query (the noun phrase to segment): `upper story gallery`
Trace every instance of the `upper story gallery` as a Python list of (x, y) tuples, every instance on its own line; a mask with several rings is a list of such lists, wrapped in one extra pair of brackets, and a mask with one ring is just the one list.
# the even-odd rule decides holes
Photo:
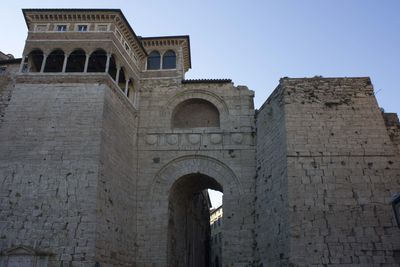
[(28, 29), (28, 34), (19, 71), (21, 73), (38, 74), (66, 74), (79, 76), (83, 74), (108, 74), (135, 106), (137, 105), (137, 94), (138, 80), (143, 79), (157, 77), (184, 79), (185, 74), (191, 66), (189, 35), (177, 36), (145, 37), (137, 36), (127, 21), (120, 9), (22, 9)]

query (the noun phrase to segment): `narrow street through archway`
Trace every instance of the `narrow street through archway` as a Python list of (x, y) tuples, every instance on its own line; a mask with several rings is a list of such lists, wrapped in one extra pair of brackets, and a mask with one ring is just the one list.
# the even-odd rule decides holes
[(212, 240), (210, 224), (210, 210), (211, 204), (207, 189), (212, 189), (222, 192), (222, 186), (214, 179), (205, 175), (199, 174), (189, 174), (178, 179), (173, 185), (170, 191), (169, 202), (168, 235), (168, 267), (207, 267), (212, 266), (211, 252)]

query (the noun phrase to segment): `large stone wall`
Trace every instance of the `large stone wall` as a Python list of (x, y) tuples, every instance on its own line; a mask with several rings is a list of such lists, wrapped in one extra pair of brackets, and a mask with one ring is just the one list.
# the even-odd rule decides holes
[[(284, 79), (257, 113), (254, 122), (253, 92), (242, 86), (235, 87), (229, 82), (183, 82), (179, 79), (145, 79), (140, 82), (139, 110), (135, 108), (106, 74), (89, 74), (83, 81), (79, 75), (7, 74), (0, 76), (0, 251), (21, 245), (50, 253), (49, 266), (89, 266), (98, 262), (102, 266), (166, 266), (168, 261), (174, 265), (186, 266), (180, 254), (188, 252), (181, 243), (190, 240), (198, 253), (189, 259), (203, 258), (208, 249), (203, 244), (207, 233), (204, 198), (194, 206), (189, 205), (192, 196), (208, 188), (224, 191), (224, 226), (222, 230), (223, 266), (331, 266), (340, 265), (363, 266), (398, 266), (400, 262), (400, 230), (396, 225), (390, 202), (393, 195), (400, 191), (399, 126), (397, 116), (382, 113), (378, 107), (369, 78), (338, 78)], [(202, 99), (217, 109), (220, 123), (219, 127), (174, 128), (172, 120), (175, 108), (189, 99)], [(170, 250), (174, 240), (181, 242), (175, 252)], [(185, 216), (189, 219), (186, 225), (181, 221)], [(182, 233), (190, 233), (189, 239)]]
[(98, 182), (97, 192), (96, 247), (96, 258), (102, 266), (131, 266), (135, 259), (136, 248), (135, 244), (136, 238), (136, 213), (137, 197), (136, 193), (137, 171), (137, 159), (138, 155), (136, 142), (137, 124), (137, 120), (136, 111), (128, 100), (119, 88), (113, 87), (105, 90), (104, 104), (102, 118), (101, 146), (100, 151), (100, 168)]
[(103, 106), (104, 87), (96, 84), (62, 84), (46, 83), (47, 79), (43, 79), (41, 84), (19, 83), (15, 84), (10, 101), (4, 112), (5, 116), (0, 128), (0, 175), (1, 179), (0, 240), (0, 250), (6, 249), (17, 245), (24, 245), (52, 253), (49, 266), (59, 266), (64, 263), (72, 263), (76, 266), (82, 266), (94, 261), (95, 251), (96, 194), (99, 164), (101, 128), (101, 118)]
[(257, 135), (257, 172), (255, 202), (255, 222), (256, 226), (255, 231), (255, 260), (256, 266), (282, 266), (287, 264), (289, 246), (288, 211), (288, 201), (287, 160), (287, 147), (284, 104), (284, 98), (282, 89), (279, 86), (272, 94), (266, 102), (257, 113), (256, 117)]
[(33, 77), (25, 76), (18, 77), (16, 85), (8, 78), (9, 86), (1, 88), (11, 96), (6, 98), (7, 105), (3, 105), (4, 120), (0, 128), (0, 158), (2, 183), (1, 192), (1, 228), (0, 250), (22, 245), (50, 253), (50, 266), (86, 266), (98, 262), (105, 266), (129, 266), (134, 261), (136, 230), (136, 198), (137, 148), (136, 130), (137, 118), (135, 109), (119, 88), (111, 84), (106, 76), (91, 75), (92, 80), (99, 83), (91, 83), (90, 78), (86, 79), (86, 83), (71, 83), (75, 78), (54, 76), (46, 77), (37, 75)]
[[(279, 188), (273, 194), (287, 194), (287, 208), (279, 211), (281, 216), (286, 217), (288, 230), (288, 254), (284, 256), (292, 266), (332, 265), (373, 266), (399, 266), (400, 230), (396, 225), (390, 202), (392, 196), (400, 190), (400, 181), (399, 158), (387, 132), (381, 112), (377, 105), (369, 78), (353, 78), (325, 79), (321, 78), (305, 79), (290, 79), (286, 78), (281, 80), (279, 89), (284, 98), (277, 99), (276, 104), (283, 104), (284, 123), (286, 128), (287, 174), (287, 187)], [(270, 202), (265, 201), (263, 208), (267, 208)], [(274, 249), (280, 243), (274, 243)], [(261, 259), (270, 260), (269, 256)], [(266, 246), (263, 242), (259, 247)], [(266, 106), (273, 105), (267, 102)]]

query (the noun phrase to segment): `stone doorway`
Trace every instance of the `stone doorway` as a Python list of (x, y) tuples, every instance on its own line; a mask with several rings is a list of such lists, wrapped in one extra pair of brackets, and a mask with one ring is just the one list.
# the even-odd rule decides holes
[(210, 224), (210, 201), (207, 189), (212, 189), (222, 192), (222, 186), (214, 179), (206, 175), (197, 173), (193, 173), (180, 177), (173, 185), (170, 191), (168, 211), (168, 267), (210, 267), (210, 239), (211, 235)]
[[(192, 266), (183, 264), (173, 265), (174, 260), (178, 254), (179, 248), (183, 246), (180, 240), (188, 240), (175, 235), (175, 242), (173, 237), (179, 227), (175, 225), (181, 222), (187, 214), (185, 207), (182, 203), (186, 195), (204, 192), (207, 188), (223, 192), (224, 218), (222, 237), (223, 235), (222, 257), (219, 262), (225, 264), (238, 263), (243, 257), (243, 249), (251, 246), (247, 229), (243, 230), (241, 224), (243, 220), (239, 213), (243, 204), (243, 195), (239, 180), (235, 174), (228, 166), (217, 159), (202, 155), (188, 155), (172, 160), (159, 170), (153, 180), (146, 199), (147, 206), (145, 215), (147, 222), (143, 226), (143, 232), (151, 233), (139, 247), (138, 255), (143, 258), (144, 266), (155, 266), (159, 267), (174, 266)], [(230, 241), (240, 238), (240, 242), (232, 242)], [(170, 215), (173, 208), (174, 216)], [(183, 257), (181, 252), (178, 257)]]

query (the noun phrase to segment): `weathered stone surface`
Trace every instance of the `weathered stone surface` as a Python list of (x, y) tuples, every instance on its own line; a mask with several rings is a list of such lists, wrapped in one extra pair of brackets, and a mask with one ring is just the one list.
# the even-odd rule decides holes
[[(399, 266), (400, 234), (390, 204), (391, 196), (400, 191), (399, 128), (397, 116), (383, 113), (378, 108), (369, 78), (339, 78), (281, 79), (280, 84), (256, 114), (253, 105), (254, 93), (244, 86), (234, 86), (230, 80), (184, 80), (184, 75), (190, 66), (189, 36), (139, 38), (135, 36), (118, 10), (26, 10), (29, 33), (23, 55), (28, 57), (21, 65), (16, 61), (1, 61), (0, 84), (0, 254), (0, 264), (4, 265), (12, 257), (6, 253), (14, 248), (29, 248), (27, 254), (15, 254), (8, 265), (29, 265), (37, 258), (42, 266), (108, 266), (165, 267), (205, 265), (209, 233), (207, 188), (223, 191), (222, 266)], [(85, 70), (93, 52), (102, 47), (104, 72), (64, 72), (77, 43), (84, 52), (85, 66), (78, 66), (80, 70)], [(154, 50), (160, 51), (160, 68), (162, 53), (173, 50), (176, 56), (176, 69), (146, 70), (148, 54)], [(52, 32), (62, 18), (70, 21), (67, 32)], [(81, 33), (74, 30), (85, 17), (89, 32)], [(62, 48), (62, 63), (48, 55), (55, 49)], [(29, 53), (40, 47), (39, 60)], [(46, 65), (49, 70), (64, 69), (57, 72), (44, 72)], [(96, 31), (100, 26), (105, 26), (106, 31)], [(49, 29), (38, 32), (37, 26)]]
[[(278, 227), (274, 225), (276, 240), (261, 239), (259, 247), (271, 247), (260, 253), (260, 261), (266, 264), (293, 264), (297, 266), (325, 265), (380, 266), (384, 264), (395, 267), (400, 263), (396, 253), (400, 248), (399, 238), (400, 233), (395, 223), (394, 216), (390, 203), (391, 197), (400, 190), (400, 174), (398, 154), (389, 137), (380, 111), (374, 97), (371, 83), (368, 78), (355, 78), (329, 79), (315, 78), (313, 79), (283, 79), (277, 89), (261, 110), (257, 118), (258, 140), (265, 141), (275, 136), (285, 147), (286, 154), (279, 163), (271, 161), (264, 165), (261, 160), (270, 158), (277, 154), (274, 146), (257, 146), (261, 154), (259, 159), (258, 188), (263, 184), (262, 177), (267, 176), (265, 183), (269, 184), (270, 194), (280, 195), (274, 200), (284, 204), (284, 208), (278, 208), (273, 200), (262, 201), (256, 208), (265, 208), (284, 222), (278, 221)], [(285, 184), (274, 182), (274, 174), (269, 178), (270, 169), (282, 168), (280, 174)], [(274, 135), (278, 127), (272, 130), (267, 126), (276, 121), (286, 130)], [(277, 106), (281, 108), (279, 113), (274, 112)], [(266, 149), (268, 153), (262, 153), (262, 149)], [(265, 132), (269, 138), (263, 138)], [(271, 119), (266, 121), (268, 115)], [(281, 248), (283, 242), (286, 246)]]

